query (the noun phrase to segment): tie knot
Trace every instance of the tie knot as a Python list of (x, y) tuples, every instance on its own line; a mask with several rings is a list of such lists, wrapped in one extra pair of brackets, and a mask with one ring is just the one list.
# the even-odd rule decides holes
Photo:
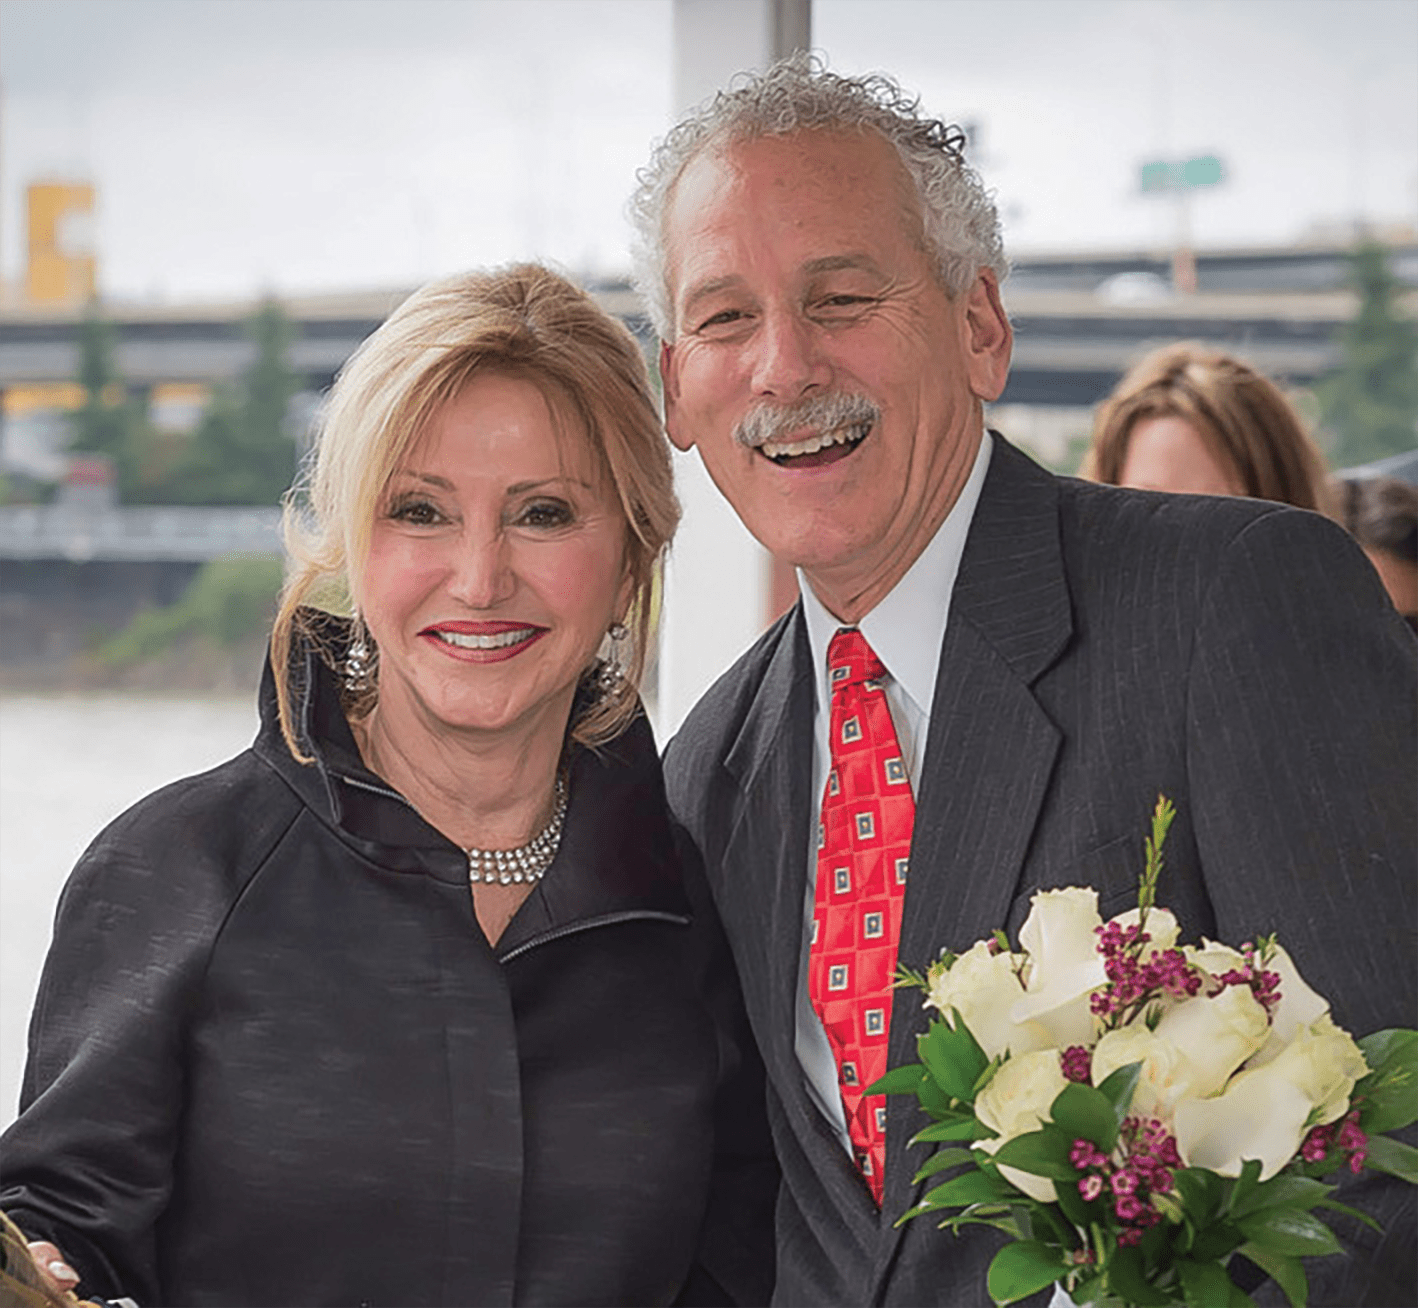
[(831, 687), (833, 691), (870, 680), (880, 680), (886, 670), (860, 631), (855, 628), (838, 629), (829, 646), (828, 659)]

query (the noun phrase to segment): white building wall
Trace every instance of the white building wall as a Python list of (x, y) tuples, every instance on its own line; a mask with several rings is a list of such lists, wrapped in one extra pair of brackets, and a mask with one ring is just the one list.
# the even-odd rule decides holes
[[(669, 739), (701, 694), (763, 630), (769, 602), (770, 571), (767, 557), (714, 486), (695, 452), (675, 455), (676, 487), (685, 513), (667, 565), (661, 635), (656, 734), (662, 743)], [(809, 44), (810, 0), (674, 0), (674, 107), (677, 116), (709, 97), (740, 71), (761, 69), (782, 55)]]

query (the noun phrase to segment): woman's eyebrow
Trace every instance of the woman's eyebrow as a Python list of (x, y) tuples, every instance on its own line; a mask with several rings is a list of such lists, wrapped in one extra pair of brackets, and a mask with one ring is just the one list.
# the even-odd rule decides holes
[(402, 478), (426, 484), (441, 489), (450, 491), (454, 489), (453, 483), (445, 478), (432, 474), (418, 472), (412, 469), (398, 469), (391, 480)]
[(509, 495), (523, 494), (544, 487), (563, 484), (576, 486), (589, 490), (594, 489), (591, 483), (579, 478), (567, 476), (554, 477), (512, 484), (506, 489)]

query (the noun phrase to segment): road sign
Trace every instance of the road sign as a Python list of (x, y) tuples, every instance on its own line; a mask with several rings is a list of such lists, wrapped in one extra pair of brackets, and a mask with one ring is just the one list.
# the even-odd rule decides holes
[(1139, 177), (1141, 190), (1144, 194), (1174, 192), (1221, 184), (1225, 179), (1225, 170), (1222, 160), (1213, 154), (1176, 161), (1150, 161), (1141, 165)]

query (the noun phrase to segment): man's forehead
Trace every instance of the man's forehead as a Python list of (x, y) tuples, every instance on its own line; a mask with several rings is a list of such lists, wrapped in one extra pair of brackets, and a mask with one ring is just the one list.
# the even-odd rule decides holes
[[(687, 290), (699, 295), (734, 279), (732, 255), (736, 237), (760, 227), (767, 211), (790, 204), (771, 234), (803, 243), (801, 269), (806, 275), (874, 265), (870, 241), (852, 241), (843, 207), (859, 210), (857, 217), (866, 230), (880, 236), (881, 224), (899, 220), (914, 202), (914, 191), (892, 144), (874, 130), (803, 129), (794, 133), (711, 142), (691, 158), (677, 179), (665, 209), (665, 247), (671, 291), (678, 300)], [(894, 172), (896, 185), (881, 183)]]

